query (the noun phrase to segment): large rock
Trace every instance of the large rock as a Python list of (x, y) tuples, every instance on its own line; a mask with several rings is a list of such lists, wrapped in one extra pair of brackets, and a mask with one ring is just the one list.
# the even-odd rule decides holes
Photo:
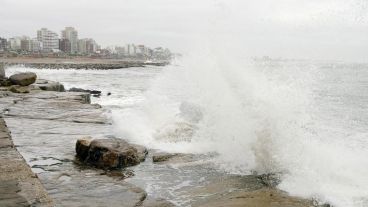
[(45, 80), (41, 79), (38, 79), (35, 84), (39, 89), (47, 91), (54, 91), (61, 92), (65, 92), (65, 88), (64, 85), (58, 82)]
[(101, 91), (95, 90), (90, 90), (79, 88), (78, 88), (73, 87), (69, 89), (69, 92), (84, 92), (89, 93), (93, 96), (96, 97), (100, 97), (101, 95)]
[(27, 87), (25, 86), (13, 85), (9, 87), (9, 91), (13, 92), (14, 93), (30, 93), (30, 89)]
[(84, 162), (91, 164), (99, 168), (108, 169), (122, 168), (139, 164), (142, 160), (142, 156), (139, 151), (136, 146), (132, 145), (125, 141), (121, 139), (114, 138), (104, 139), (97, 139), (91, 140), (91, 137), (86, 138), (78, 139), (76, 145), (76, 149), (77, 157)]
[(35, 83), (36, 79), (37, 79), (37, 75), (35, 73), (29, 72), (25, 72), (27, 73), (21, 73), (15, 74), (9, 77), (9, 79), (12, 83), (14, 85), (28, 86), (29, 85)]
[(91, 91), (89, 90), (88, 90), (80, 88), (73, 87), (68, 90), (71, 92), (84, 92), (88, 93)]
[(141, 162), (145, 161), (146, 157), (148, 154), (148, 150), (143, 146), (139, 145), (131, 144), (134, 148), (136, 148), (138, 153), (138, 157), (140, 161)]
[(90, 146), (90, 145), (92, 138), (90, 137), (84, 137), (86, 138), (79, 139), (77, 140), (76, 145), (76, 151), (78, 158), (84, 161), (87, 157), (89, 152)]

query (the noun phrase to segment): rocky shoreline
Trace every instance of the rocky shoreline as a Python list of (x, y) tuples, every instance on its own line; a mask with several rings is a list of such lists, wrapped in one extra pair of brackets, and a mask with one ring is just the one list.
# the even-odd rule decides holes
[[(130, 144), (111, 135), (111, 122), (105, 109), (99, 105), (90, 103), (90, 93), (80, 92), (66, 92), (60, 83), (43, 80), (38, 80), (30, 85), (22, 86), (26, 93), (10, 91), (11, 86), (0, 86), (0, 108), (7, 123), (13, 135), (17, 148), (28, 163), (26, 164), (20, 154), (1, 159), (0, 162), (10, 163), (19, 159), (23, 160), (23, 168), (27, 173), (29, 179), (33, 178), (34, 182), (40, 188), (40, 199), (34, 199), (32, 192), (14, 187), (16, 194), (28, 198), (26, 206), (35, 200), (46, 206), (138, 206), (155, 207), (175, 206), (174, 204), (159, 197), (150, 197), (145, 190), (131, 183), (129, 178), (137, 176), (134, 171), (139, 169), (132, 167), (125, 168), (132, 165), (151, 165), (162, 166), (183, 163), (190, 163), (199, 158), (194, 155), (158, 153), (153, 150)], [(219, 176), (209, 174), (206, 182), (200, 184), (195, 188), (186, 189), (185, 196), (193, 197), (190, 206), (218, 206), (305, 207), (318, 206), (312, 201), (290, 196), (276, 188), (267, 181), (269, 177), (252, 175), (246, 176), (223, 175)], [(15, 146), (6, 139), (0, 141), (5, 146), (4, 150), (0, 145), (0, 151), (7, 157), (9, 149), (16, 151)], [(10, 165), (1, 165), (0, 179), (8, 177), (7, 172), (16, 169)], [(92, 145), (90, 141), (83, 142), (80, 138), (92, 136), (98, 140)], [(17, 197), (13, 200), (6, 200), (0, 196), (0, 202), (10, 202), (9, 206), (16, 206)], [(0, 186), (1, 192), (18, 184), (6, 183)], [(75, 149), (79, 139), (82, 143), (76, 153)], [(104, 155), (100, 152), (105, 153), (107, 148), (113, 151)], [(33, 171), (37, 172), (38, 178), (31, 172), (29, 164)], [(127, 164), (127, 159), (134, 162)], [(7, 130), (4, 124), (5, 137)], [(75, 158), (78, 153), (81, 159)], [(123, 152), (117, 152), (117, 148)]]
[[(32, 195), (38, 191), (32, 191), (28, 188), (23, 189), (15, 188), (18, 184), (14, 183), (14, 191), (26, 198), (23, 206), (43, 206), (43, 200), (49, 199), (46, 206), (147, 206), (173, 206), (171, 203), (162, 199), (149, 197), (144, 190), (121, 179), (132, 175), (128, 172), (105, 169), (98, 169), (80, 162), (75, 156), (75, 144), (77, 139), (86, 135), (97, 134), (110, 126), (109, 120), (104, 116), (105, 110), (96, 104), (90, 104), (90, 94), (83, 92), (63, 92), (55, 90), (42, 80), (42, 86), (47, 85), (47, 90), (43, 90), (37, 81), (31, 85), (23, 86), (26, 92), (14, 92), (10, 91), (11, 86), (0, 87), (0, 108), (16, 139), (17, 148), (28, 162), (26, 163), (20, 154), (7, 157), (1, 160), (5, 163), (15, 162), (18, 158), (23, 160), (22, 170), (27, 172), (29, 177), (34, 179), (32, 185), (35, 189), (38, 185), (41, 190), (38, 197)], [(8, 200), (5, 193), (0, 199), (0, 206), (20, 206), (18, 197), (11, 195), (14, 199)], [(14, 166), (4, 164), (0, 173), (0, 177), (6, 178), (8, 172), (21, 171)], [(1, 191), (12, 189), (10, 181), (1, 186)], [(15, 173), (14, 176), (22, 178), (22, 174)], [(38, 176), (31, 172), (31, 167), (33, 171), (38, 172)], [(45, 126), (36, 130), (36, 126)], [(16, 151), (15, 147), (11, 144), (12, 149)], [(43, 189), (40, 180), (45, 187)], [(46, 82), (50, 83), (55, 84), (51, 81)]]

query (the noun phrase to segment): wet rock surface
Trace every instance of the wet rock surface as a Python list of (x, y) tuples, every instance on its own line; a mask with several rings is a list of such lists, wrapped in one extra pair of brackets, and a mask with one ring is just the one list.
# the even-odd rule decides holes
[(207, 202), (203, 202), (202, 204), (196, 204), (192, 207), (218, 207), (222, 206), (241, 207), (253, 207), (257, 206), (264, 207), (311, 207), (315, 206), (311, 201), (289, 196), (285, 193), (275, 189), (262, 188), (258, 190), (252, 191), (236, 191), (221, 195), (216, 198), (211, 199)]
[(9, 91), (13, 92), (14, 93), (28, 93), (30, 92), (29, 88), (25, 86), (13, 85), (9, 87)]
[(107, 118), (100, 115), (106, 111), (100, 107), (102, 106), (91, 104), (85, 104), (89, 102), (89, 94), (79, 93), (61, 93), (48, 91), (36, 92), (31, 90), (31, 93), (25, 94), (20, 94), (4, 93), (4, 95), (8, 95), (6, 99), (10, 102), (13, 98), (13, 102), (2, 109), (7, 110), (6, 117), (12, 117), (10, 116), (32, 119), (57, 120), (58, 121), (69, 121), (79, 123), (87, 122), (88, 123), (105, 124), (109, 122)]
[(14, 207), (19, 206), (53, 206), (53, 202), (47, 193), (45, 189), (31, 169), (23, 158), (16, 149), (13, 144), (10, 133), (2, 117), (0, 119), (0, 206)]
[(91, 140), (87, 138), (82, 139), (78, 139), (76, 143), (76, 149), (77, 157), (84, 162), (100, 168), (106, 169), (106, 168), (110, 169), (127, 167), (139, 164), (141, 161), (141, 157), (137, 148), (136, 147), (121, 139), (114, 138), (104, 139), (97, 139)]
[(146, 198), (142, 204), (141, 206), (144, 207), (174, 207), (176, 206), (172, 203), (164, 199), (160, 199)]
[(175, 162), (187, 162), (192, 160), (194, 156), (194, 155), (189, 154), (177, 153), (173, 153), (157, 152), (159, 153), (154, 153), (152, 157), (152, 161), (155, 163)]
[(241, 207), (314, 207), (323, 207), (310, 200), (291, 196), (284, 192), (275, 188), (271, 187), (264, 183), (264, 176), (250, 175), (241, 176), (239, 175), (229, 175), (221, 178), (213, 177), (206, 181), (199, 187), (188, 189), (189, 194), (196, 198), (190, 205), (194, 207), (218, 207), (222, 206)]
[[(93, 134), (99, 137), (107, 136), (111, 126), (108, 119), (103, 115), (106, 111), (98, 105), (89, 104), (85, 97), (86, 93), (44, 91), (33, 89), (27, 94), (19, 94), (10, 92), (6, 90), (0, 92), (0, 106), (16, 140), (16, 145), (28, 163), (37, 174), (49, 194), (53, 199), (56, 206), (140, 206), (147, 195), (144, 190), (123, 180), (124, 174), (109, 172), (95, 168), (82, 165), (75, 159), (75, 143), (78, 137), (82, 137)], [(17, 199), (15, 206), (20, 206), (17, 201), (21, 202), (23, 198), (10, 195)], [(0, 141), (5, 146), (13, 146), (10, 142)], [(8, 182), (3, 186), (11, 186)], [(11, 161), (14, 162), (14, 157), (10, 157)], [(19, 160), (23, 158), (19, 154)], [(19, 170), (14, 167), (14, 171)]]

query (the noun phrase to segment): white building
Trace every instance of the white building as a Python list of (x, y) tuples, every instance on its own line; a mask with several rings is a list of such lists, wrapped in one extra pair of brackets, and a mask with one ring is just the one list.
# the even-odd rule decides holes
[(8, 45), (10, 50), (19, 50), (21, 49), (21, 45), (22, 37), (12, 37), (14, 38), (10, 38), (8, 41)]
[(81, 54), (87, 54), (87, 39), (82, 39), (78, 40), (78, 53)]
[(42, 44), (42, 51), (47, 52), (51, 52), (59, 49), (59, 43), (58, 34), (49, 30), (46, 28), (41, 28), (41, 29), (37, 31), (37, 40), (41, 42)]
[(133, 44), (127, 44), (125, 48), (126, 48), (126, 55), (129, 56), (135, 56), (137, 52), (137, 49), (135, 45)]
[(40, 52), (42, 49), (42, 43), (40, 41), (39, 42), (37, 38), (33, 38), (31, 41), (32, 46), (31, 49), (32, 47), (32, 52)]
[(72, 27), (65, 27), (64, 31), (63, 29), (62, 32), (62, 39), (66, 39), (69, 40), (70, 44), (70, 53), (74, 54), (78, 52), (78, 34), (77, 30), (76, 30)]
[(81, 54), (93, 54), (98, 49), (98, 45), (97, 45), (96, 41), (90, 38), (86, 38), (78, 40), (78, 53)]

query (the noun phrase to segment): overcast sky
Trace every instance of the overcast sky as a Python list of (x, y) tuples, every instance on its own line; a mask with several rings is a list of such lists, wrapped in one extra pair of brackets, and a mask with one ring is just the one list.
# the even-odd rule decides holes
[(46, 27), (58, 33), (66, 26), (73, 26), (78, 30), (80, 38), (94, 38), (101, 46), (118, 45), (123, 45), (127, 43), (145, 44), (152, 47), (163, 46), (178, 52), (190, 52), (195, 48), (200, 48), (203, 40), (203, 47), (228, 47), (235, 51), (245, 50), (248, 55), (259, 56), (268, 55), (274, 57), (326, 59), (355, 60), (364, 61), (368, 60), (368, 8), (367, 0), (198, 0), (0, 0), (0, 36), (5, 37), (24, 35), (35, 37), (37, 28)]

